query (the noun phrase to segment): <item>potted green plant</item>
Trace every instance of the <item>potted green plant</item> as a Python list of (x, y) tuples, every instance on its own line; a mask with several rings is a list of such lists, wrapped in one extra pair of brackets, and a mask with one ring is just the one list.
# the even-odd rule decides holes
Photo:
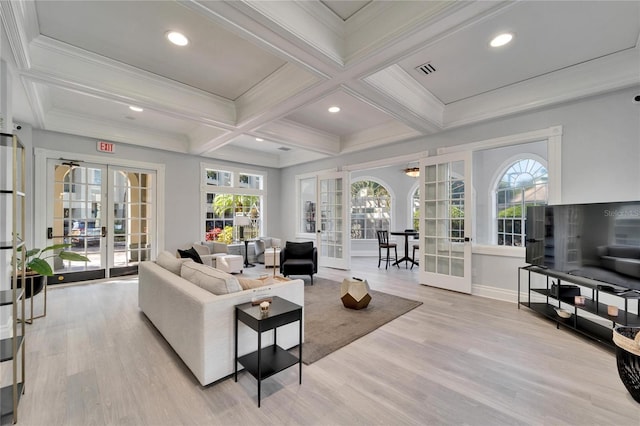
[(18, 253), (17, 262), (17, 267), (19, 272), (18, 281), (18, 288), (21, 288), (22, 281), (21, 276), (24, 267), (26, 277), (29, 277), (34, 285), (25, 287), (25, 297), (28, 298), (39, 293), (44, 286), (45, 277), (53, 275), (53, 271), (46, 259), (54, 257), (69, 261), (81, 261), (88, 262), (91, 260), (83, 255), (63, 249), (71, 247), (71, 244), (55, 244), (42, 249), (38, 248), (27, 250), (25, 246), (21, 246)]

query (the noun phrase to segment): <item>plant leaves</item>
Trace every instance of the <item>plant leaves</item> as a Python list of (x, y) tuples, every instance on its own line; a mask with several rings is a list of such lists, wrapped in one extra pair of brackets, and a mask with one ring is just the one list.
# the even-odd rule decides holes
[(44, 276), (52, 276), (53, 272), (48, 262), (45, 260), (38, 258), (34, 258), (27, 264), (27, 268), (28, 268), (37, 273)]
[(58, 255), (58, 257), (64, 260), (73, 261), (81, 261), (88, 262), (91, 260), (85, 256), (79, 254), (74, 252), (66, 251), (61, 251)]

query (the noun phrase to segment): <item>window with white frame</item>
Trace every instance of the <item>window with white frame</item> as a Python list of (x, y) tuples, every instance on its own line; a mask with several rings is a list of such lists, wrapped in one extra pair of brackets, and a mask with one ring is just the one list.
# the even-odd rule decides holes
[[(259, 237), (261, 232), (264, 207), (263, 203), (266, 179), (266, 175), (258, 172), (203, 166), (203, 186), (204, 236), (204, 240), (219, 241), (230, 243), (240, 239), (255, 238)], [(251, 225), (244, 225), (242, 230), (238, 229), (238, 216), (248, 217)]]
[(419, 231), (420, 213), (420, 188), (418, 185), (413, 192), (411, 197), (410, 204), (411, 219), (410, 222), (413, 230)]
[(351, 239), (377, 239), (376, 230), (389, 230), (391, 211), (391, 198), (387, 188), (378, 182), (370, 180), (360, 180), (352, 183), (351, 188)]
[(525, 158), (517, 161), (508, 166), (498, 183), (495, 191), (496, 197), (497, 244), (507, 246), (525, 246), (525, 230), (526, 210), (528, 206), (547, 205), (548, 174), (547, 169), (535, 159)]

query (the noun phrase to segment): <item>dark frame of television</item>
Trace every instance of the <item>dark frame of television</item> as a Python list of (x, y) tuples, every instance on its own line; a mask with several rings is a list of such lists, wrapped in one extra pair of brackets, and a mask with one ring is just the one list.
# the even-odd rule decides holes
[(553, 271), (593, 280), (622, 288), (640, 290), (640, 201), (579, 204), (564, 204), (544, 206), (531, 206), (527, 208), (526, 233), (526, 263)]

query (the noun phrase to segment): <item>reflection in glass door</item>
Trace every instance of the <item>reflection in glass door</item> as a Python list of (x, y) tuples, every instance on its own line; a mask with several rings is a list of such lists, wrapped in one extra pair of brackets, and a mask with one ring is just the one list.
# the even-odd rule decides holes
[(60, 160), (49, 160), (48, 170), (53, 176), (48, 181), (52, 202), (47, 204), (50, 211), (47, 232), (47, 245), (60, 244), (70, 244), (69, 250), (87, 256), (91, 262), (68, 262), (57, 258), (53, 259), (54, 278), (48, 283), (59, 283), (80, 281), (132, 274), (136, 274), (138, 262), (150, 259), (151, 244), (155, 235), (155, 172), (144, 171)]
[(63, 282), (105, 278), (104, 233), (106, 232), (103, 204), (105, 185), (106, 167), (100, 165), (80, 164), (69, 161), (49, 160), (49, 172), (53, 174), (52, 179), (48, 179), (52, 201), (48, 206), (53, 209), (51, 226), (47, 228), (47, 245), (60, 244), (70, 244), (70, 250), (88, 257), (91, 262), (68, 262), (55, 257), (53, 267), (55, 275), (54, 282)]
[(471, 247), (469, 235), (471, 235), (469, 210), (470, 202), (470, 162), (468, 153), (458, 153), (428, 158), (421, 161), (420, 177), (422, 186), (421, 197), (421, 207), (420, 283), (466, 293), (471, 293)]
[(342, 269), (349, 269), (350, 263), (349, 245), (350, 241), (346, 236), (350, 234), (348, 228), (349, 221), (346, 216), (349, 191), (344, 191), (344, 185), (348, 180), (343, 172), (336, 172), (318, 176), (318, 182), (317, 233), (318, 237), (317, 241), (319, 262), (320, 266), (330, 267)]
[(128, 275), (137, 273), (137, 265), (139, 261), (149, 260), (152, 240), (155, 228), (155, 205), (153, 196), (155, 188), (155, 173), (132, 170), (118, 169), (113, 170), (109, 168), (112, 179), (113, 194), (110, 198), (112, 207), (113, 217), (109, 225), (111, 238), (109, 246), (110, 276)]

